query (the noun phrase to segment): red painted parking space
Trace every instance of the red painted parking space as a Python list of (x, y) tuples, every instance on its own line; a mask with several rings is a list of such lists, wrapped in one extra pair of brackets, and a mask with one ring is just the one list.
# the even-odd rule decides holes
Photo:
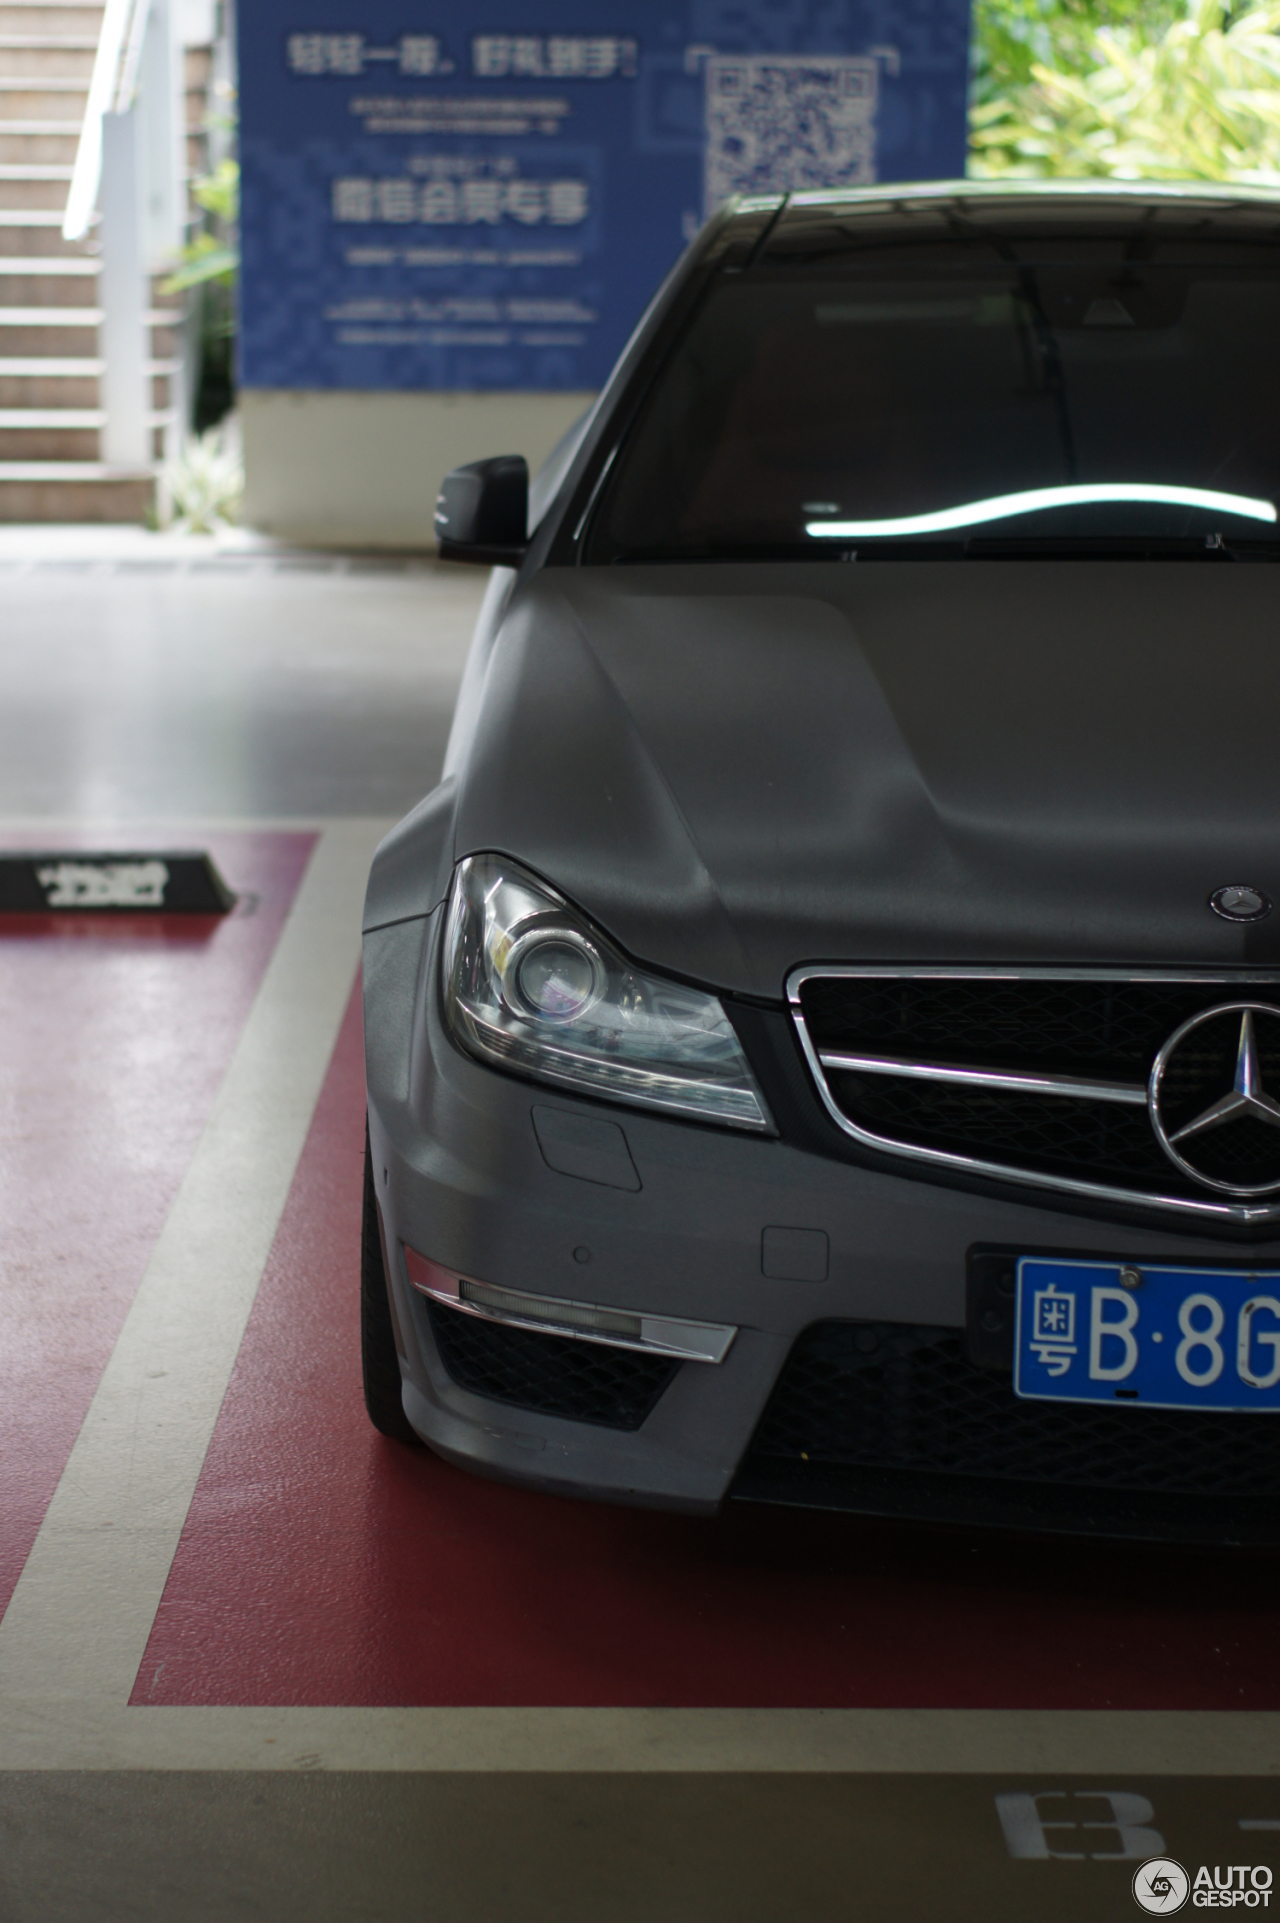
[[(0, 1606), (6, 1606), (222, 1079), (315, 840), (311, 834), (229, 833), (206, 839), (231, 887), (246, 897), (228, 918), (98, 914), (0, 917), (0, 995), (5, 1013), (0, 1071)], [(39, 845), (99, 845), (59, 832)]]
[(491, 1484), (377, 1437), (365, 1422), (359, 1386), (356, 1282), (364, 1105), (358, 1007), (352, 1000), (132, 1699), (156, 1704), (848, 1706), (1258, 1708), (1280, 1707), (1274, 1560), (985, 1538), (751, 1509), (714, 1523), (568, 1501)]

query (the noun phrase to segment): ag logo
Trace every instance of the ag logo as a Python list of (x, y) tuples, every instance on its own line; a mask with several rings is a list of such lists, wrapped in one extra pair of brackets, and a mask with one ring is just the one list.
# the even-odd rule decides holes
[(1134, 1875), (1132, 1886), (1134, 1899), (1143, 1911), (1159, 1915), (1171, 1915), (1184, 1907), (1190, 1891), (1190, 1878), (1181, 1864), (1167, 1857), (1154, 1857), (1142, 1863)]

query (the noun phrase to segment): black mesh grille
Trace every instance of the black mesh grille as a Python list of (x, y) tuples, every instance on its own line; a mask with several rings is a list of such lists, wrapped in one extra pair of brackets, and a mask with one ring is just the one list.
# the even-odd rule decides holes
[(827, 1081), (841, 1110), (871, 1132), (914, 1144), (1052, 1174), (1174, 1193), (1204, 1193), (1165, 1156), (1152, 1132), (1146, 1109), (1054, 1097), (1010, 1095), (888, 1077), (831, 1073)]
[(812, 979), (802, 986), (801, 1002), (812, 1036), (820, 1049), (854, 1048), (889, 1054), (913, 1054), (975, 1066), (1036, 1068), (1099, 1075), (1118, 1080), (1145, 1080), (1157, 1050), (1177, 1027), (1201, 1010), (1227, 1000), (1246, 999), (1280, 1003), (1280, 984), (1180, 983), (1045, 979), (997, 980), (955, 978), (837, 977)]
[(490, 1399), (547, 1415), (618, 1429), (635, 1430), (643, 1424), (680, 1365), (663, 1358), (581, 1340), (505, 1326), (431, 1302), (427, 1304), (433, 1333), (445, 1369), (458, 1386)]
[(1195, 1496), (1274, 1497), (1280, 1493), (1280, 1416), (1084, 1406), (1019, 1400), (1008, 1376), (975, 1367), (966, 1357), (960, 1331), (904, 1325), (829, 1322), (813, 1325), (800, 1337), (778, 1381), (744, 1466), (747, 1470), (785, 1463), (921, 1472), (1102, 1490)]
[[(851, 976), (810, 980), (802, 986), (801, 1001), (810, 1037), (818, 1051), (872, 1053), (967, 1066), (1045, 1072), (1145, 1084), (1159, 1049), (1192, 1016), (1224, 1003), (1246, 1000), (1280, 1007), (1280, 983), (923, 979)], [(830, 1071), (827, 1084), (841, 1112), (870, 1133), (914, 1146), (967, 1156), (1050, 1176), (1082, 1179), (1139, 1191), (1204, 1197), (1205, 1187), (1179, 1170), (1161, 1150), (1144, 1107), (1057, 1097), (997, 1093), (887, 1076)], [(1162, 1114), (1167, 1127), (1174, 1130), (1231, 1088), (1240, 1024), (1238, 1013), (1207, 1022), (1174, 1053), (1163, 1083)], [(1273, 1128), (1246, 1117), (1197, 1138), (1189, 1159), (1210, 1179), (1248, 1187), (1280, 1181), (1280, 1139)], [(1256, 1036), (1264, 1086), (1280, 1090), (1280, 1023), (1261, 1018)]]

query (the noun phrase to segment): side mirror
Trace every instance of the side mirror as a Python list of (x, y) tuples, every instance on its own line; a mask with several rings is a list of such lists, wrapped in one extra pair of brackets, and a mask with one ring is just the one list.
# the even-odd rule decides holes
[(441, 558), (490, 565), (518, 566), (528, 545), (528, 465), (523, 456), (495, 457), (458, 468), (446, 475), (435, 508), (434, 527)]

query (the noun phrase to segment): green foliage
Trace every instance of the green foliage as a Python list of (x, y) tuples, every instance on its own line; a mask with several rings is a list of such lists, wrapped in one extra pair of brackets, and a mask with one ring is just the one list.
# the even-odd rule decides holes
[(191, 192), (196, 203), (228, 227), (234, 226), (239, 217), (240, 172), (238, 163), (232, 158), (223, 158), (211, 174), (201, 177), (192, 183)]
[(237, 248), (221, 244), (213, 235), (205, 233), (199, 236), (182, 251), (182, 264), (163, 284), (162, 292), (169, 293), (183, 291), (198, 285), (214, 282), (230, 287), (234, 285), (239, 268), (239, 252)]
[(1194, 0), (1173, 10), (1165, 0), (1059, 0), (1011, 0), (998, 21), (979, 14), (976, 99), (970, 119), (971, 173), (982, 175), (1189, 179), (1280, 183), (1280, 0), (1232, 16), (1227, 0)]
[[(191, 196), (203, 214), (203, 225), (182, 252), (175, 272), (164, 282), (164, 292), (194, 291), (200, 343), (193, 421), (198, 432), (216, 426), (234, 405), (236, 312), (240, 257), (238, 238), (240, 171), (237, 161), (227, 157), (191, 184)], [(204, 473), (213, 457), (205, 435), (191, 459), (192, 473)], [(214, 118), (209, 123), (213, 132), (234, 138), (234, 118)], [(177, 482), (174, 487), (179, 494), (185, 483)]]
[(240, 265), (239, 247), (235, 238), (239, 209), (239, 165), (234, 159), (226, 158), (221, 161), (213, 172), (194, 181), (191, 189), (192, 197), (210, 218), (210, 223), (182, 250), (179, 268), (164, 282), (162, 291), (169, 293), (204, 285), (222, 286), (229, 292), (234, 289)]
[(180, 453), (163, 467), (160, 477), (160, 497), (165, 506), (164, 523), (178, 531), (200, 534), (214, 533), (237, 518), (243, 486), (243, 471), (239, 450), (232, 435), (216, 426), (197, 437), (188, 436)]
[(1146, 41), (1159, 36), (1183, 14), (1182, 0), (976, 0), (974, 16), (973, 101), (980, 108), (1031, 82), (1036, 65), (1057, 72), (1086, 74), (1094, 64), (1094, 49), (1099, 31), (1121, 29), (1135, 31)]

